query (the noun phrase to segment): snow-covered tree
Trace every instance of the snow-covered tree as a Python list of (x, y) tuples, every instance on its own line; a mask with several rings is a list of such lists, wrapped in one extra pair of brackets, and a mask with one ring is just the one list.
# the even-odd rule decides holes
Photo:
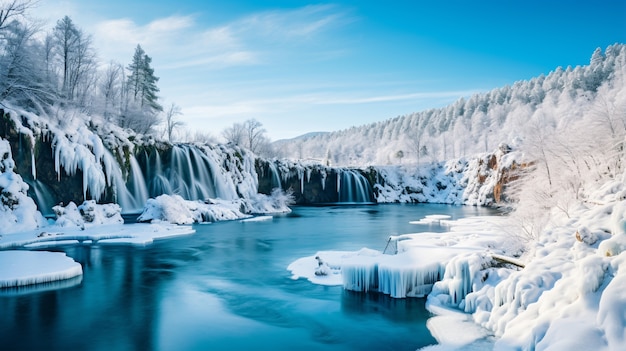
[(27, 0), (6, 0), (1, 2), (0, 3), (0, 31), (4, 30), (12, 21), (22, 22), (25, 17), (28, 10), (34, 6), (35, 1)]
[(59, 20), (53, 30), (54, 46), (54, 51), (59, 62), (61, 75), (60, 92), (68, 101), (78, 100), (79, 104), (83, 106), (86, 101), (87, 91), (93, 87), (94, 79), (93, 73), (95, 72), (96, 64), (96, 56), (92, 46), (91, 36), (84, 34), (83, 31), (76, 27), (70, 17), (66, 16)]
[(10, 100), (26, 108), (42, 113), (54, 97), (42, 68), (41, 55), (41, 46), (33, 38), (38, 32), (37, 26), (15, 21), (8, 24), (4, 24), (0, 30), (0, 100)]
[(159, 78), (154, 75), (154, 70), (151, 66), (152, 59), (147, 55), (140, 45), (137, 45), (131, 62), (127, 68), (130, 73), (127, 79), (126, 90), (126, 96), (127, 100), (120, 118), (120, 126), (129, 128), (141, 133), (149, 133), (160, 122), (159, 113), (163, 111), (163, 107), (158, 102), (158, 95), (159, 89), (156, 84)]
[(266, 131), (260, 122), (255, 119), (249, 119), (242, 123), (236, 123), (229, 127), (223, 130), (222, 135), (227, 142), (244, 147), (259, 155), (266, 154), (271, 152), (269, 139), (266, 135)]
[(128, 67), (130, 74), (128, 77), (129, 87), (132, 93), (134, 101), (139, 104), (142, 109), (146, 108), (151, 110), (154, 112), (159, 112), (163, 110), (163, 108), (158, 102), (158, 95), (159, 89), (156, 84), (158, 82), (159, 78), (154, 75), (154, 70), (151, 66), (152, 58), (146, 54), (139, 44), (137, 46), (131, 62)]
[(108, 64), (99, 81), (100, 94), (102, 95), (102, 111), (103, 115), (107, 121), (111, 121), (118, 115), (121, 108), (121, 102), (123, 95), (122, 91), (124, 83), (124, 69), (122, 65), (113, 61)]

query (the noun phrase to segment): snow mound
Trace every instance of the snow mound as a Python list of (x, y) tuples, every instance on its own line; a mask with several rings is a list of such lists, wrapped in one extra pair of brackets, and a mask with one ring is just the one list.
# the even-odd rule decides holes
[(8, 141), (0, 138), (0, 233), (3, 234), (33, 229), (43, 226), (46, 222), (42, 215), (37, 209), (35, 202), (27, 196), (28, 186), (22, 179), (20, 175), (14, 172), (15, 165)]
[(276, 189), (271, 196), (260, 194), (250, 195), (250, 198), (230, 200), (210, 199), (206, 201), (194, 201), (186, 200), (178, 195), (161, 195), (153, 199), (148, 200), (142, 213), (138, 218), (139, 222), (164, 221), (175, 224), (189, 224), (250, 218), (252, 214), (271, 214), (292, 212), (288, 206), (292, 199), (290, 195)]
[(82, 269), (81, 265), (65, 255), (65, 253), (38, 251), (2, 251), (0, 254), (0, 265), (3, 269), (0, 270), (0, 288), (4, 288), (43, 283), (73, 278), (82, 275)]
[(56, 225), (62, 227), (76, 226), (82, 229), (93, 226), (99, 225), (122, 224), (124, 221), (121, 215), (121, 207), (116, 204), (96, 204), (95, 200), (88, 200), (79, 206), (71, 202), (65, 207), (59, 205), (52, 207), (57, 218)]
[(220, 200), (210, 200), (210, 202), (184, 200), (180, 195), (162, 195), (148, 200), (142, 213), (138, 218), (138, 222), (164, 221), (175, 224), (189, 224), (207, 222), (242, 219), (251, 216), (241, 212), (241, 202), (237, 200), (232, 201)]

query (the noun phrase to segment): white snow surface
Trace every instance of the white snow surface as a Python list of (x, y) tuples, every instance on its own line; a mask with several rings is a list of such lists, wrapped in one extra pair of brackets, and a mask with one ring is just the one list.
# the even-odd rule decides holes
[[(483, 229), (483, 227), (496, 228), (505, 220), (500, 217), (475, 217), (450, 222), (451, 231), (446, 233), (425, 233), (407, 234), (390, 237), (391, 246), (396, 247), (397, 254), (384, 254), (379, 251), (365, 248), (355, 252), (347, 252), (321, 251), (312, 256), (299, 259), (290, 264), (288, 268), (292, 273), (294, 279), (304, 277), (315, 283), (327, 285), (342, 285), (349, 290), (368, 292), (369, 291), (378, 291), (399, 299), (409, 296), (424, 296), (430, 292), (433, 284), (442, 278), (449, 268), (445, 266), (459, 257), (475, 256), (487, 261), (489, 252), (502, 253), (501, 249), (496, 249), (503, 240), (503, 235), (496, 230)], [(319, 276), (315, 274), (319, 265), (315, 257), (319, 257), (331, 270), (331, 274)], [(456, 290), (463, 291), (460, 285)]]
[[(540, 236), (521, 257), (513, 257), (512, 264), (504, 264), (492, 258), (502, 259), (520, 252), (519, 245), (524, 239), (510, 234), (511, 218), (473, 218), (445, 222), (451, 227), (447, 233), (422, 233), (398, 235), (390, 239), (397, 244), (397, 255), (390, 255), (367, 248), (356, 252), (324, 251), (295, 261), (288, 267), (294, 278), (303, 277), (317, 284), (342, 285), (347, 289), (362, 291), (377, 291), (397, 297), (428, 295), (427, 308), (437, 314), (450, 309), (463, 312), (466, 316), (431, 320), (429, 327), (441, 344), (425, 350), (460, 350), (485, 348), (499, 350), (626, 350), (626, 225), (626, 181), (617, 181), (600, 188), (585, 201), (565, 212), (555, 208), (550, 214), (551, 220)], [(468, 320), (475, 322), (474, 328), (463, 327), (462, 337), (448, 332), (449, 325), (458, 325)], [(331, 269), (328, 275), (315, 276), (315, 272), (320, 270), (314, 256), (319, 256)]]
[(194, 201), (186, 200), (178, 195), (161, 195), (156, 198), (148, 200), (143, 212), (138, 218), (139, 222), (164, 221), (175, 224), (186, 224), (210, 222), (251, 218), (253, 214), (266, 214), (287, 213), (292, 210), (288, 207), (289, 197), (278, 191), (277, 191), (271, 196), (260, 194), (256, 194), (247, 199), (226, 200), (214, 199), (210, 199), (206, 201)]
[(31, 198), (27, 196), (28, 186), (22, 179), (20, 175), (14, 172), (15, 165), (8, 141), (0, 138), (0, 234), (4, 234), (8, 233), (37, 228), (45, 224), (45, 219), (37, 210), (36, 204)]
[(62, 227), (75, 226), (81, 228), (90, 227), (99, 225), (120, 224), (124, 223), (121, 213), (121, 207), (116, 204), (96, 204), (95, 200), (88, 200), (79, 206), (71, 202), (65, 207), (58, 205), (52, 208), (57, 218), (55, 224)]
[(83, 274), (81, 265), (69, 257), (64, 253), (40, 251), (31, 251), (11, 250), (9, 251), (0, 251), (0, 288), (5, 288), (36, 284), (73, 278)]
[(377, 172), (379, 179), (374, 188), (378, 203), (391, 203), (395, 202), (406, 203), (416, 202), (423, 203), (434, 203), (476, 205), (495, 205), (498, 201), (494, 193), (494, 188), (502, 179), (504, 172), (509, 170), (526, 161), (524, 154), (518, 151), (510, 151), (508, 146), (503, 144), (490, 153), (482, 153), (472, 157), (464, 157), (443, 162), (416, 166), (385, 166), (373, 167)]

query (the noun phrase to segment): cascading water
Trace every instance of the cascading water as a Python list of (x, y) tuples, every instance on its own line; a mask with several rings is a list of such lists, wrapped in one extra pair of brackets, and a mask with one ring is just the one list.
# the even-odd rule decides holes
[(25, 179), (26, 182), (29, 186), (29, 195), (35, 202), (40, 212), (45, 216), (53, 216), (52, 207), (56, 204), (51, 192), (44, 183), (35, 179), (31, 180)]
[(370, 195), (372, 192), (371, 186), (365, 177), (357, 171), (348, 169), (344, 170), (340, 170), (338, 174), (337, 188), (339, 203), (369, 203), (373, 202)]
[(271, 162), (269, 164), (269, 170), (271, 174), (271, 186), (272, 190), (277, 188), (282, 189), (282, 187), (278, 170), (275, 164)]
[(203, 151), (196, 147), (188, 145), (174, 145), (169, 154), (162, 158), (159, 152), (155, 150), (151, 155), (144, 154), (145, 162), (144, 168), (145, 172), (144, 176), (148, 181), (149, 196), (154, 197), (164, 194), (177, 194), (188, 200), (205, 200), (210, 198), (231, 199), (239, 198), (232, 180), (223, 174), (218, 163)]

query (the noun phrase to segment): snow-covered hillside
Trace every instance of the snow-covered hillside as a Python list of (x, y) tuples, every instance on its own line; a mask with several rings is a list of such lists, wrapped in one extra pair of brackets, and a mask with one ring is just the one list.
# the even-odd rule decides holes
[(462, 205), (489, 206), (506, 205), (508, 201), (506, 190), (512, 181), (521, 175), (527, 167), (527, 161), (521, 152), (511, 150), (507, 144), (501, 144), (495, 152), (478, 154), (471, 157), (464, 157), (443, 162), (417, 166), (372, 166), (368, 168), (368, 172), (376, 174), (376, 181), (374, 185), (374, 192), (378, 203), (437, 203)]
[[(329, 133), (320, 133), (277, 142), (273, 145), (285, 157), (295, 159), (317, 159), (335, 166), (359, 166), (441, 161), (491, 151), (503, 142), (515, 147), (522, 147), (536, 143), (537, 131), (544, 130), (544, 135), (584, 120), (611, 123), (612, 115), (625, 105), (624, 95), (626, 72), (626, 45), (618, 44), (609, 47), (603, 52), (599, 49), (594, 52), (589, 65), (576, 67), (558, 68), (548, 74), (483, 93), (460, 99), (447, 107), (418, 112), (371, 124)], [(403, 158), (397, 157), (400, 150)]]

